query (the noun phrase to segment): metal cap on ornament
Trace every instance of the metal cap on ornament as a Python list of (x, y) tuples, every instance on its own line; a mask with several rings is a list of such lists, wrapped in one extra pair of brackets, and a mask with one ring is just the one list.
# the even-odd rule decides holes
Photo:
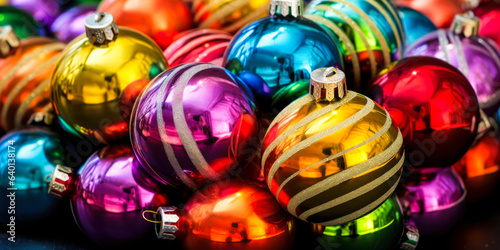
[(14, 31), (11, 26), (3, 26), (1, 27), (0, 28), (0, 58), (4, 58), (10, 56), (8, 55), (14, 54), (17, 49), (20, 45), (20, 40), (19, 38)]
[(48, 193), (52, 195), (56, 196), (60, 198), (64, 198), (70, 196), (73, 192), (75, 186), (76, 178), (76, 174), (73, 169), (65, 166), (57, 165), (54, 171), (54, 173), (50, 176), (50, 180), (46, 180), (49, 182)]
[(97, 12), (87, 16), (85, 20), (86, 34), (90, 42), (94, 44), (105, 44), (109, 42), (114, 41), (118, 35), (119, 31), (118, 27), (115, 21), (113, 16), (109, 13), (103, 12)]
[(462, 35), (466, 37), (478, 36), (479, 25), (480, 19), (474, 16), (473, 12), (469, 12), (465, 14), (457, 14), (454, 18), (451, 28), (451, 29), (454, 33), (458, 35)]
[(311, 73), (310, 84), (310, 88), (309, 92), (315, 98), (317, 102), (330, 102), (339, 100), (343, 98), (347, 93), (347, 87), (344, 72), (334, 67), (327, 68), (320, 68), (315, 70)]
[(402, 237), (400, 241), (400, 249), (403, 250), (412, 250), (416, 249), (417, 246), (419, 241), (420, 235), (418, 229), (415, 225), (406, 222)]
[(269, 14), (272, 15), (281, 15), (285, 17), (289, 15), (293, 16), (294, 17), (298, 17), (303, 15), (303, 5), (304, 5), (302, 0), (271, 0), (270, 5)]
[(181, 221), (180, 215), (180, 211), (175, 207), (159, 207), (156, 212), (157, 217), (158, 221), (153, 222), (157, 223), (155, 228), (156, 230), (156, 234), (158, 239), (165, 239), (172, 240), (176, 239), (175, 233), (179, 230), (179, 226)]

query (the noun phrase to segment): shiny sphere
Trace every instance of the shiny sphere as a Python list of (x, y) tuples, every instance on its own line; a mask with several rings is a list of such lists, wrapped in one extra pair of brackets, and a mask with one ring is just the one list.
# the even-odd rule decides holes
[(262, 164), (265, 180), (271, 192), (288, 212), (305, 221), (326, 226), (339, 225), (366, 215), (385, 201), (392, 193), (397, 186), (404, 160), (403, 138), (397, 127), (393, 123), (389, 113), (370, 99), (353, 91), (349, 91), (345, 97), (340, 100), (329, 103), (317, 103), (312, 95), (307, 95), (297, 100), (285, 108), (270, 125), (263, 143)]
[(81, 230), (92, 240), (98, 243), (106, 245), (126, 246), (126, 244), (146, 238), (152, 231), (154, 224), (143, 220), (142, 213), (146, 210), (155, 210), (160, 206), (167, 205), (168, 197), (158, 186), (150, 186), (152, 182), (144, 179), (145, 175), (137, 176), (136, 168), (140, 168), (136, 161), (130, 145), (119, 144), (106, 147), (98, 151), (91, 156), (78, 172), (75, 192), (71, 198), (71, 203), (74, 216)]
[(252, 160), (259, 145), (258, 136), (259, 129), (254, 111), (253, 97), (242, 81), (233, 74), (221, 67), (205, 63), (191, 63), (179, 66), (162, 73), (146, 87), (135, 104), (131, 120), (131, 138), (137, 158), (149, 173), (160, 182), (182, 188), (199, 188), (207, 183), (219, 180), (226, 177), (235, 175)]
[(464, 9), (463, 9), (465, 0), (394, 0), (394, 4), (397, 6), (402, 6), (409, 7), (422, 13), (428, 17), (438, 28), (448, 28), (451, 24), (456, 14), (464, 13)]
[(143, 33), (151, 38), (164, 50), (173, 40), (174, 36), (181, 32), (190, 28), (192, 23), (191, 14), (186, 4), (181, 0), (104, 0), (99, 4), (98, 11), (107, 12), (113, 15), (118, 25), (134, 29)]
[(406, 46), (410, 45), (417, 40), (427, 34), (437, 30), (437, 28), (427, 16), (420, 12), (411, 8), (402, 6), (397, 8), (397, 10), (404, 28), (406, 36)]
[(7, 6), (0, 6), (0, 26), (5, 26), (10, 25), (13, 29), (19, 38), (23, 39), (24, 38), (36, 36), (41, 35), (45, 35), (46, 32), (43, 29), (40, 23), (39, 23), (28, 13), (24, 11), (14, 7), (5, 5)]
[(134, 81), (144, 79), (152, 79), (158, 74), (167, 68), (167, 63), (161, 51), (154, 42), (142, 34), (127, 28), (120, 27), (120, 33), (115, 40), (106, 45), (94, 45), (89, 42), (87, 37), (83, 35), (75, 39), (65, 50), (54, 71), (51, 84), (54, 109), (67, 130), (74, 134), (96, 139), (103, 143), (109, 143), (128, 136), (128, 122), (121, 114), (119, 106), (120, 99), (125, 88)]
[(383, 72), (373, 83), (369, 91), (369, 95), (375, 101), (387, 109), (403, 134), (406, 151), (407, 164), (418, 167), (449, 167), (460, 159), (472, 144), (477, 132), (479, 120), (479, 106), (476, 95), (469, 82), (460, 71), (444, 61), (431, 57), (419, 57), (407, 58), (396, 62)]
[(51, 101), (50, 96), (50, 77), (53, 71), (57, 61), (60, 57), (61, 51), (65, 48), (64, 44), (48, 38), (40, 37), (32, 37), (21, 40), (20, 46), (14, 54), (6, 58), (0, 59), (0, 100), (0, 129), (6, 131), (25, 126), (27, 122), (33, 113), (44, 111)]
[(352, 0), (348, 1), (313, 1), (306, 9), (306, 17), (314, 21), (319, 24), (329, 32), (340, 43), (338, 44), (345, 62), (345, 70), (348, 79), (349, 89), (357, 90), (364, 90), (372, 78), (376, 77), (381, 70), (395, 60), (402, 58), (405, 42), (405, 35), (402, 24), (396, 11), (388, 0), (375, 0), (371, 1), (361, 0)]
[(406, 57), (419, 55), (435, 57), (448, 62), (463, 73), (467, 77), (477, 96), (480, 106), (487, 114), (492, 115), (497, 111), (500, 106), (500, 50), (495, 44), (480, 36), (472, 36), (468, 38), (461, 35), (457, 35), (451, 30), (439, 30), (429, 34), (415, 43), (404, 52)]
[[(232, 72), (238, 74), (252, 73), (261, 78), (265, 84), (256, 84), (259, 88), (252, 90), (258, 101), (259, 111), (265, 116), (274, 117), (281, 110), (271, 110), (269, 104), (273, 101), (268, 99), (281, 89), (295, 82), (302, 80), (309, 80), (311, 72), (318, 68), (335, 66), (341, 69), (343, 68), (343, 62), (338, 49), (335, 43), (325, 30), (313, 22), (303, 17), (293, 18), (285, 18), (279, 15), (261, 19), (248, 25), (236, 34), (227, 49), (223, 65)], [(265, 96), (260, 95), (265, 92)], [(246, 84), (253, 85), (251, 82)]]
[(96, 12), (97, 5), (80, 5), (72, 8), (64, 12), (57, 17), (54, 21), (50, 27), (51, 32), (53, 32), (59, 40), (67, 43), (78, 37), (80, 35), (85, 33), (85, 28), (84, 24), (85, 22), (85, 18), (89, 15)]
[[(17, 130), (3, 136), (0, 140), (0, 193), (2, 197), (0, 200), (0, 206), (5, 209), (0, 210), (0, 220), (2, 224), (10, 222), (9, 217), (16, 216), (16, 226), (19, 223), (32, 223), (48, 217), (57, 208), (59, 201), (57, 198), (47, 195), (48, 189), (48, 184), (44, 181), (48, 175), (52, 174), (56, 166), (64, 163), (64, 151), (61, 145), (62, 139), (56, 134), (45, 130), (35, 129), (27, 129), (23, 130)], [(18, 188), (15, 191), (15, 214), (8, 214), (10, 198), (6, 196), (12, 192), (6, 188)], [(11, 180), (15, 185), (11, 185)]]
[(500, 20), (500, 3), (496, 2), (488, 2), (486, 3), (482, 3), (476, 8), (473, 11), (476, 16), (480, 18), (480, 22), (479, 33), (480, 35), (493, 40), (500, 46), (500, 32), (498, 32), (498, 23)]
[(60, 1), (56, 0), (42, 0), (44, 1), (36, 0), (9, 0), (9, 4), (15, 7), (23, 10), (31, 14), (35, 20), (39, 22), (44, 25), (50, 26), (57, 16), (61, 11), (59, 4)]

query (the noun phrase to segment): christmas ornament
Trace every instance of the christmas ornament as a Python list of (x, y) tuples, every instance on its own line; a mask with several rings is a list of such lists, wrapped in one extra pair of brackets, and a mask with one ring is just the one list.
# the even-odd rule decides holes
[(113, 15), (118, 25), (123, 26), (137, 30), (149, 36), (163, 49), (167, 48), (173, 41), (174, 36), (181, 32), (190, 28), (192, 23), (191, 14), (185, 3), (181, 0), (171, 0), (167, 1), (159, 0), (104, 0), (99, 6), (98, 11), (107, 12)]
[[(267, 84), (255, 83), (246, 83), (252, 86), (261, 86), (261, 90), (252, 90), (259, 101), (259, 108), (264, 116), (273, 117), (281, 110), (269, 110), (269, 104), (273, 101), (265, 98), (271, 97), (279, 90), (297, 81), (308, 80), (313, 69), (322, 67), (335, 66), (341, 68), (343, 64), (338, 49), (333, 41), (325, 31), (318, 25), (302, 16), (302, 1), (298, 0), (279, 1), (272, 0), (270, 8), (269, 16), (252, 23), (243, 28), (233, 39), (226, 52), (224, 62), (226, 68), (237, 74), (241, 74), (249, 72), (257, 75)], [(265, 96), (258, 95), (266, 92)]]
[(473, 11), (476, 16), (480, 18), (479, 34), (484, 37), (489, 38), (493, 40), (500, 46), (500, 35), (498, 31), (498, 27), (497, 26), (500, 19), (500, 3), (496, 2), (489, 2), (485, 3), (482, 3), (476, 8)]
[(174, 37), (174, 42), (164, 51), (164, 55), (167, 59), (170, 66), (174, 67), (183, 63), (198, 62), (203, 62), (212, 63), (221, 66), (224, 53), (232, 37), (232, 36), (223, 31), (208, 29), (195, 29), (186, 31)]
[(380, 70), (389, 65), (392, 61), (402, 58), (402, 54), (404, 50), (405, 35), (401, 21), (398, 16), (397, 12), (387, 0), (376, 0), (372, 1), (362, 0), (345, 1), (343, 0), (327, 0), (325, 1), (316, 1), (309, 5), (306, 11), (306, 17), (323, 26), (336, 39), (341, 42), (339, 45), (346, 64), (346, 71), (349, 84), (349, 89), (358, 90), (364, 89), (369, 81), (377, 75)]
[(453, 230), (459, 222), (464, 211), (466, 191), (462, 181), (455, 171), (451, 168), (429, 168), (427, 169), (416, 169), (409, 180), (403, 183), (403, 190), (399, 195), (400, 201), (409, 214), (409, 218), (413, 221), (418, 228), (421, 235), (426, 236), (441, 236)]
[(488, 114), (493, 115), (500, 106), (500, 49), (495, 45), (477, 34), (480, 19), (467, 15), (457, 15), (450, 30), (439, 30), (426, 36), (414, 44), (405, 52), (405, 56), (412, 56), (419, 55), (435, 57), (448, 62), (452, 65), (460, 70), (468, 79), (476, 93), (481, 108)]
[(31, 223), (50, 216), (59, 203), (58, 199), (46, 195), (48, 188), (45, 178), (54, 171), (56, 164), (64, 164), (64, 151), (61, 145), (61, 138), (55, 133), (44, 130), (31, 128), (31, 129), (18, 130), (10, 132), (0, 139), (0, 193), (3, 197), (0, 200), (0, 220), (2, 224), (11, 222), (10, 216), (15, 216), (14, 224), (19, 226), (19, 223)]
[(395, 0), (394, 3), (397, 6), (404, 6), (409, 7), (422, 13), (426, 16), (439, 28), (445, 28), (449, 27), (453, 20), (456, 14), (463, 13), (465, 9), (464, 4), (467, 0), (461, 1), (463, 0)]
[(223, 178), (234, 175), (252, 159), (259, 143), (258, 138), (258, 126), (254, 112), (254, 105), (251, 93), (237, 77), (228, 71), (221, 67), (205, 63), (191, 63), (178, 66), (161, 74), (145, 88), (135, 104), (131, 121), (131, 137), (135, 152), (140, 162), (152, 176), (162, 183), (179, 187), (198, 188), (209, 182), (217, 181)]
[(44, 25), (50, 26), (55, 19), (61, 11), (58, 4), (58, 0), (42, 0), (44, 1), (36, 0), (10, 0), (10, 5), (11, 5), (17, 8), (25, 11), (31, 14), (35, 20)]
[(109, 143), (128, 136), (128, 121), (121, 115), (119, 105), (121, 96), (125, 88), (134, 81), (143, 79), (150, 80), (168, 67), (162, 52), (153, 41), (140, 33), (127, 28), (117, 28), (112, 16), (108, 13), (98, 12), (87, 17), (85, 23), (87, 37), (81, 36), (73, 41), (65, 50), (55, 69), (51, 82), (52, 94), (54, 108), (61, 121), (70, 132), (76, 135), (81, 135), (96, 139), (102, 143)]
[(45, 35), (45, 32), (39, 23), (28, 13), (24, 11), (11, 6), (0, 6), (0, 26), (4, 26), (11, 25), (18, 37), (22, 39), (25, 38), (40, 35)]
[(139, 166), (129, 145), (119, 144), (106, 147), (94, 153), (76, 174), (69, 167), (57, 166), (50, 182), (49, 193), (64, 198), (70, 198), (73, 214), (81, 230), (92, 240), (98, 243), (108, 245), (119, 245), (124, 246), (129, 243), (143, 239), (152, 231), (152, 224), (143, 220), (141, 215), (144, 210), (155, 210), (159, 207), (169, 204), (167, 194), (158, 186), (151, 186), (152, 181), (146, 181), (143, 174), (141, 180), (136, 179), (135, 170)]
[[(333, 246), (340, 246), (344, 249), (397, 249), (400, 245), (402, 249), (415, 249), (417, 245), (419, 236), (418, 231), (415, 226), (405, 225), (403, 212), (396, 195), (391, 195), (388, 199), (377, 208), (368, 214), (356, 220), (335, 226), (325, 226), (310, 224), (313, 230), (320, 238), (317, 240)], [(408, 234), (412, 236), (407, 237)]]
[(95, 12), (97, 8), (97, 5), (81, 5), (72, 8), (64, 12), (57, 17), (50, 27), (51, 31), (55, 34), (58, 39), (62, 41), (67, 43), (71, 41), (80, 35), (85, 33), (85, 28), (84, 23), (87, 16)]
[(269, 127), (263, 143), (262, 165), (266, 183), (281, 205), (294, 216), (311, 223), (327, 226), (339, 225), (364, 216), (384, 202), (392, 193), (397, 186), (404, 160), (403, 137), (387, 112), (381, 107), (370, 99), (353, 91), (347, 92), (344, 73), (334, 68), (322, 68), (314, 71), (311, 77), (311, 95), (307, 95), (297, 100), (284, 109), (273, 121)]
[(477, 132), (479, 120), (479, 106), (474, 91), (465, 77), (456, 68), (445, 62), (436, 58), (419, 56), (404, 59), (396, 62), (383, 72), (373, 83), (369, 91), (369, 96), (388, 110), (395, 122), (400, 128), (404, 138), (406, 151), (406, 160), (409, 165), (421, 167), (429, 166), (436, 167), (448, 167), (460, 159), (472, 144)]
[(292, 217), (283, 211), (264, 185), (256, 182), (235, 179), (227, 181), (218, 182), (196, 192), (187, 202), (182, 211), (172, 207), (162, 207), (157, 210), (156, 220), (158, 221), (156, 228), (158, 239), (173, 239), (177, 237), (183, 240), (184, 249), (234, 249), (235, 247), (243, 249), (289, 249), (293, 243), (294, 237), (295, 225)]
[(398, 13), (402, 23), (405, 31), (406, 43), (407, 46), (413, 44), (415, 41), (429, 33), (433, 32), (437, 29), (436, 27), (429, 18), (420, 12), (411, 8), (401, 6), (397, 8)]
[(39, 37), (33, 37), (24, 39), (20, 41), (10, 26), (0, 27), (0, 74), (2, 77), (0, 80), (0, 129), (7, 131), (24, 126), (28, 120), (34, 113), (46, 110), (50, 103), (50, 76), (59, 57), (65, 45), (49, 38)]
[(265, 16), (269, 9), (270, 0), (248, 0), (244, 1), (238, 0), (224, 0), (220, 1), (216, 0), (192, 0), (192, 11), (194, 14), (194, 21), (197, 27), (204, 29), (208, 28), (222, 30), (229, 32), (234, 33), (241, 29), (242, 27), (251, 22)]

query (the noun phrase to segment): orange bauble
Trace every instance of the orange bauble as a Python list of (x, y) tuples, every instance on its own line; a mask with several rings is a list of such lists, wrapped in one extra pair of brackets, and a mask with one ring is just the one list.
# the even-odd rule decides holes
[(56, 62), (59, 58), (60, 52), (65, 48), (64, 44), (48, 38), (40, 37), (34, 37), (21, 40), (20, 46), (15, 53), (5, 58), (0, 59), (0, 129), (6, 131), (25, 125), (33, 113), (43, 111), (51, 105), (50, 96), (50, 78)]
[(141, 32), (149, 36), (163, 49), (172, 43), (174, 35), (191, 28), (192, 20), (190, 10), (184, 1), (180, 0), (104, 0), (98, 8), (98, 11), (107, 12), (113, 15), (117, 24), (123, 26), (131, 28)]

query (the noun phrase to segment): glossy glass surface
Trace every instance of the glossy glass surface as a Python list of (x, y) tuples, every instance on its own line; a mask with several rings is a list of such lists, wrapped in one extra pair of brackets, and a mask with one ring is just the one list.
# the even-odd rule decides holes
[(50, 77), (65, 45), (52, 39), (41, 37), (26, 38), (22, 40), (19, 48), (14, 54), (6, 58), (0, 60), (0, 129), (7, 131), (24, 126), (33, 113), (44, 111), (45, 107), (50, 105)]
[(29, 13), (39, 22), (44, 25), (50, 26), (55, 19), (57, 17), (61, 10), (59, 6), (59, 0), (45, 0), (41, 1), (37, 0), (9, 0), (9, 4), (15, 7), (23, 10)]
[[(48, 131), (36, 129), (28, 129), (14, 131), (3, 136), (0, 140), (0, 194), (3, 196), (0, 200), (0, 206), (5, 209), (0, 210), (0, 221), (8, 224), (10, 216), (16, 216), (16, 222), (28, 223), (29, 222), (34, 222), (49, 216), (54, 210), (59, 202), (57, 198), (47, 195), (48, 189), (48, 185), (45, 181), (46, 176), (53, 173), (57, 164), (63, 164), (65, 155), (61, 143), (61, 138), (56, 134)], [(11, 191), (6, 189), (9, 188), (16, 188), (18, 189), (11, 192), (15, 193), (15, 214), (8, 214), (8, 210), (10, 200), (7, 196)], [(9, 167), (9, 162), (12, 163), (13, 167)], [(9, 157), (9, 154), (13, 154), (13, 158)], [(14, 161), (9, 161), (9, 159), (14, 159)], [(16, 179), (11, 179), (12, 175)], [(9, 173), (12, 169), (14, 172)], [(9, 182), (12, 181), (14, 185)]]
[(480, 36), (466, 37), (454, 34), (452, 30), (440, 30), (429, 34), (413, 44), (405, 53), (405, 57), (418, 55), (435, 57), (448, 62), (452, 65), (457, 68), (466, 76), (476, 93), (480, 106), (487, 114), (492, 115), (497, 111), (500, 106), (500, 49), (494, 44)]
[(135, 160), (131, 147), (127, 145), (112, 145), (104, 148), (93, 154), (79, 171), (79, 175), (77, 181), (76, 192), (71, 199), (71, 203), (74, 216), (81, 230), (92, 240), (98, 243), (106, 245), (126, 246), (127, 243), (143, 239), (149, 234), (153, 234), (154, 224), (144, 220), (141, 213), (145, 210), (155, 210), (160, 206), (168, 205), (168, 196), (157, 186), (151, 186), (152, 181), (147, 181), (147, 175), (137, 176), (136, 168), (140, 168)]
[(463, 1), (459, 0), (395, 0), (394, 4), (398, 6), (404, 6), (409, 7), (423, 13), (439, 28), (448, 28), (451, 24), (455, 15), (459, 14), (464, 12), (463, 5)]
[(437, 28), (427, 16), (420, 12), (411, 8), (401, 6), (397, 8), (398, 13), (403, 25), (405, 31), (406, 37), (406, 41), (405, 43), (407, 46), (413, 44), (417, 40), (427, 34), (437, 30)]
[(134, 29), (139, 31), (145, 34), (151, 38), (163, 49), (172, 43), (174, 36), (183, 31), (191, 28), (192, 24), (192, 19), (191, 14), (186, 4), (181, 0), (170, 0), (166, 1), (162, 0), (104, 0), (99, 4), (98, 11), (107, 12), (113, 15), (118, 25)]
[(0, 26), (4, 26), (8, 25), (12, 26), (13, 29), (19, 38), (23, 39), (24, 38), (31, 37), (39, 35), (45, 35), (45, 32), (39, 23), (28, 13), (24, 11), (11, 6), (0, 6)]
[(392, 195), (383, 203), (377, 208), (368, 214), (356, 220), (336, 226), (329, 226), (325, 227), (316, 225), (312, 225), (313, 231), (321, 237), (323, 241), (329, 244), (337, 244), (346, 249), (394, 249), (398, 244), (403, 232), (404, 224), (404, 217), (402, 209), (395, 195)]
[(282, 111), (270, 126), (263, 143), (262, 164), (266, 183), (281, 205), (292, 214), (305, 221), (328, 226), (341, 224), (359, 218), (377, 207), (387, 199), (397, 185), (404, 156), (401, 134), (385, 110), (361, 94), (349, 91), (345, 98), (329, 104), (317, 103), (311, 95), (300, 98)]
[(489, 38), (493, 40), (500, 46), (500, 32), (498, 32), (498, 23), (500, 20), (500, 3), (494, 2), (489, 2), (485, 3), (481, 3), (478, 7), (473, 10), (474, 14), (480, 18), (480, 22), (479, 33), (482, 36)]
[(259, 143), (258, 138), (258, 126), (254, 111), (255, 107), (251, 93), (239, 79), (233, 74), (221, 67), (204, 63), (193, 63), (182, 65), (171, 69), (163, 73), (148, 85), (135, 104), (131, 124), (131, 137), (135, 152), (140, 162), (152, 176), (161, 182), (183, 188), (198, 188), (209, 182), (219, 180), (225, 176), (233, 176), (253, 158)]
[(329, 31), (330, 35), (340, 42), (338, 45), (344, 58), (346, 69), (345, 69), (348, 79), (349, 89), (358, 90), (364, 90), (371, 79), (377, 75), (380, 70), (389, 65), (392, 61), (402, 58), (405, 43), (403, 27), (396, 11), (388, 0), (376, 0), (372, 1), (358, 0), (351, 0), (349, 1), (339, 0), (327, 1), (313, 1), (306, 9), (306, 17), (316, 22)]
[(479, 107), (475, 93), (469, 82), (456, 68), (445, 62), (436, 58), (419, 56), (404, 59), (396, 62), (383, 72), (374, 82), (369, 92), (369, 96), (388, 110), (395, 122), (401, 130), (405, 143), (407, 162), (411, 165), (419, 167), (449, 167), (460, 159), (471, 145), (476, 135), (479, 119)]
[(144, 79), (152, 79), (159, 73), (167, 68), (167, 63), (161, 51), (153, 41), (140, 33), (126, 28), (120, 28), (120, 33), (116, 40), (106, 45), (92, 45), (84, 35), (77, 38), (66, 48), (54, 71), (51, 82), (53, 105), (58, 116), (73, 134), (95, 138), (103, 143), (110, 143), (128, 135), (128, 123), (120, 113), (119, 102), (124, 89), (134, 81)]
[(57, 17), (54, 21), (50, 27), (50, 29), (56, 36), (60, 40), (67, 43), (71, 41), (80, 35), (85, 33), (85, 24), (84, 26), (86, 16), (95, 12), (97, 8), (96, 4), (92, 5), (83, 5), (74, 7), (64, 12)]

